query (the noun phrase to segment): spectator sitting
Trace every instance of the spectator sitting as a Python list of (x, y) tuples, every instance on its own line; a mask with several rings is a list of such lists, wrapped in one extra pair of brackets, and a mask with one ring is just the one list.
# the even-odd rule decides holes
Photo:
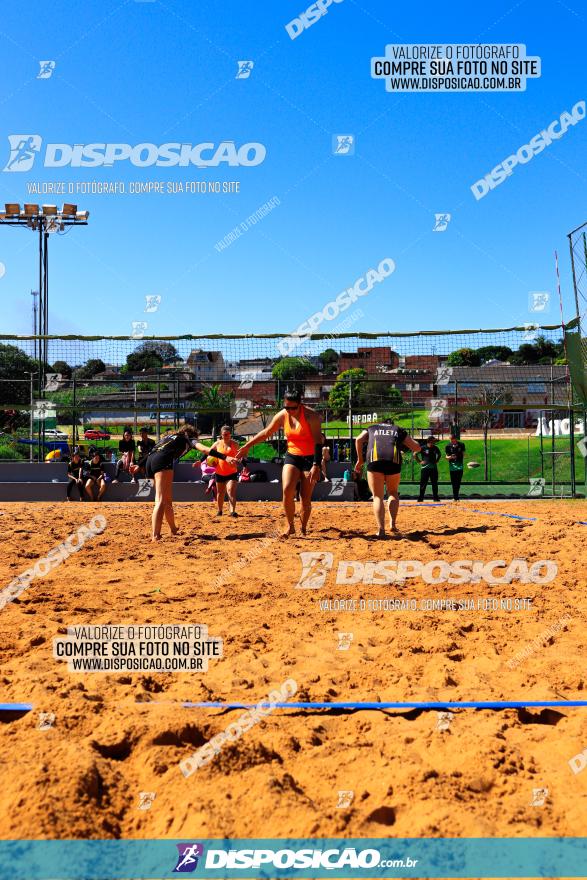
[(148, 436), (148, 428), (142, 427), (140, 431), (140, 438), (137, 442), (137, 446), (138, 458), (136, 464), (131, 465), (130, 469), (134, 482), (137, 474), (145, 476), (145, 464), (148, 456), (156, 444), (154, 440)]
[[(130, 472), (130, 467), (134, 462), (134, 455), (136, 446), (131, 429), (128, 427), (124, 429), (123, 437), (119, 442), (119, 450), (121, 457), (116, 465), (115, 478), (112, 483), (118, 483), (121, 470), (126, 472)], [(133, 474), (131, 482), (137, 482)]]
[[(91, 459), (86, 463), (85, 486), (86, 495), (90, 501), (101, 500), (106, 490), (107, 484), (107, 477), (104, 470), (102, 457), (98, 451), (95, 451)], [(98, 495), (97, 499), (94, 498), (94, 487), (98, 487)]]
[(84, 500), (84, 465), (79, 452), (74, 452), (71, 460), (68, 464), (68, 475), (67, 500), (72, 502), (72, 493), (75, 485), (77, 486), (80, 502)]

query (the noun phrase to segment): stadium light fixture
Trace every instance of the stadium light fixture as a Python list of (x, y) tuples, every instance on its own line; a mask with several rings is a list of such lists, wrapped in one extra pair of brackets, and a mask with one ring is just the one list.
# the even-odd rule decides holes
[[(56, 205), (42, 205), (42, 213), (38, 204), (25, 203), (22, 213), (19, 203), (6, 203), (4, 212), (0, 213), (0, 226), (19, 226), (27, 228), (38, 234), (39, 245), (38, 252), (38, 267), (39, 275), (38, 298), (39, 298), (37, 316), (33, 335), (41, 337), (37, 351), (39, 368), (36, 374), (38, 385), (37, 391), (40, 399), (44, 398), (45, 374), (49, 361), (48, 350), (49, 319), (48, 306), (48, 241), (51, 233), (63, 232), (67, 226), (88, 225), (89, 211), (78, 211), (78, 205), (65, 203), (60, 212)], [(39, 455), (42, 450), (42, 438), (40, 438)]]

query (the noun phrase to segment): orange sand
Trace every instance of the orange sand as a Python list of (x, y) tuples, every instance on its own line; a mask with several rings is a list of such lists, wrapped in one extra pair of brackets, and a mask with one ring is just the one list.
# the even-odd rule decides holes
[[(329, 715), (277, 710), (186, 780), (176, 765), (241, 714), (180, 707), (178, 701), (216, 699), (257, 702), (289, 677), (297, 681), (299, 700), (585, 699), (585, 546), (587, 507), (583, 502), (462, 503), (441, 508), (406, 506), (401, 513), (402, 537), (381, 542), (364, 537), (374, 531), (370, 504), (316, 504), (308, 538), (259, 542), (281, 522), (278, 504), (241, 504), (239, 520), (215, 520), (213, 505), (176, 505), (181, 534), (153, 546), (148, 540), (150, 504), (3, 504), (0, 582), (3, 586), (99, 511), (107, 517), (108, 528), (0, 612), (0, 701), (33, 702), (34, 711), (0, 725), (1, 837), (11, 838), (378, 836), (582, 836), (587, 802), (587, 771), (574, 776), (567, 761), (587, 747), (587, 709), (456, 711), (448, 732), (438, 730), (436, 712), (412, 710)], [(203, 673), (72, 674), (52, 656), (52, 640), (70, 624), (202, 623), (224, 640), (224, 657)], [(333, 572), (322, 590), (296, 590), (302, 551), (331, 551), (340, 560), (545, 558), (558, 563), (559, 575), (551, 585), (427, 585), (418, 580), (405, 586), (334, 586)], [(528, 597), (533, 608), (521, 611), (322, 612), (319, 598)], [(512, 671), (504, 664), (565, 614), (572, 619)], [(479, 514), (475, 508), (539, 517), (535, 523)], [(51, 730), (38, 730), (38, 711), (56, 713)], [(138, 810), (140, 791), (157, 793), (150, 811)], [(531, 806), (533, 788), (549, 788), (544, 807)], [(337, 632), (353, 632), (350, 650), (337, 650)], [(355, 792), (350, 808), (336, 807), (340, 790)], [(245, 553), (251, 554), (246, 568), (229, 568)], [(222, 571), (229, 580), (220, 588), (214, 581)]]

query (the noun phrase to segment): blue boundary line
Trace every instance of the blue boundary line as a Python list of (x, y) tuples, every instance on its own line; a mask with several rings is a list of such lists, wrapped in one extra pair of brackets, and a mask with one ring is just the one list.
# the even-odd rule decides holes
[(495, 515), (514, 519), (521, 520), (536, 521), (539, 519), (535, 517), (527, 517), (516, 515), (504, 513), (497, 511), (486, 511), (474, 509), (473, 508), (472, 512), (484, 515)]
[[(276, 708), (282, 708), (337, 709), (341, 708), (356, 709), (386, 709), (390, 708), (401, 709), (406, 708), (429, 709), (436, 709), (450, 707), (458, 708), (495, 709), (509, 708), (548, 707), (587, 707), (587, 700), (559, 700), (557, 701), (487, 701), (401, 702), (358, 701), (340, 702), (324, 702), (314, 701), (292, 702), (279, 702), (274, 704)], [(203, 701), (199, 702), (181, 702), (182, 708), (208, 708), (245, 709), (255, 707), (257, 703), (226, 702), (220, 701)], [(27, 703), (0, 703), (0, 711), (29, 711), (33, 709), (33, 704)], [(146, 703), (139, 700), (138, 705), (163, 705), (168, 701), (150, 701)]]
[(0, 703), (0, 711), (29, 711), (33, 709), (33, 704), (23, 703)]
[[(433, 709), (460, 708), (493, 709), (540, 707), (587, 707), (587, 700), (559, 700), (555, 701), (489, 701), (485, 702), (475, 701), (417, 702), (294, 702), (279, 702), (272, 704), (275, 708), (338, 709)], [(217, 701), (205, 701), (201, 702), (182, 702), (182, 708), (206, 708), (245, 709), (254, 708), (258, 703), (221, 702)], [(140, 705), (151, 705), (151, 703), (140, 703)]]
[[(472, 512), (483, 515), (495, 515), (518, 520), (535, 521), (539, 521), (539, 517), (525, 517), (523, 516), (505, 513), (498, 511), (489, 511), (485, 510), (471, 509), (471, 513)], [(574, 524), (587, 525), (587, 522), (581, 521), (574, 521), (573, 525)], [(427, 506), (433, 506), (432, 504)]]

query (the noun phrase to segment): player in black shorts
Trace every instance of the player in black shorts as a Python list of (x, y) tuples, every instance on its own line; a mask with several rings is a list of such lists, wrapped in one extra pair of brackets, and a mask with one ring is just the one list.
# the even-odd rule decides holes
[(103, 496), (106, 491), (108, 479), (104, 469), (102, 455), (96, 450), (84, 467), (85, 490), (89, 501), (94, 501), (94, 487), (98, 487), (98, 492), (97, 501), (101, 501)]
[(83, 502), (84, 494), (84, 464), (79, 452), (74, 452), (72, 456), (71, 460), (68, 464), (68, 475), (67, 498), (68, 502), (72, 500), (72, 494), (74, 487), (77, 487), (79, 495), (79, 500)]
[[(208, 452), (209, 448), (197, 441), (198, 433), (192, 425), (186, 425), (176, 432), (166, 436), (157, 443), (149, 454), (145, 464), (145, 469), (147, 477), (154, 479), (156, 496), (152, 517), (152, 540), (156, 541), (161, 539), (161, 528), (164, 516), (174, 536), (178, 531), (174, 518), (173, 503), (173, 473), (174, 463), (191, 449), (196, 449), (202, 452)], [(215, 456), (234, 464), (236, 460), (223, 454), (216, 449)]]
[(373, 496), (373, 508), (378, 530), (375, 537), (381, 538), (385, 537), (385, 515), (384, 492), (387, 487), (390, 528), (392, 532), (397, 532), (396, 522), (399, 506), (399, 486), (401, 477), (402, 449), (406, 448), (414, 452), (419, 451), (420, 445), (410, 437), (405, 430), (397, 426), (391, 421), (368, 426), (355, 440), (357, 455), (355, 472), (360, 473), (364, 463), (364, 446), (367, 441), (367, 480)]

